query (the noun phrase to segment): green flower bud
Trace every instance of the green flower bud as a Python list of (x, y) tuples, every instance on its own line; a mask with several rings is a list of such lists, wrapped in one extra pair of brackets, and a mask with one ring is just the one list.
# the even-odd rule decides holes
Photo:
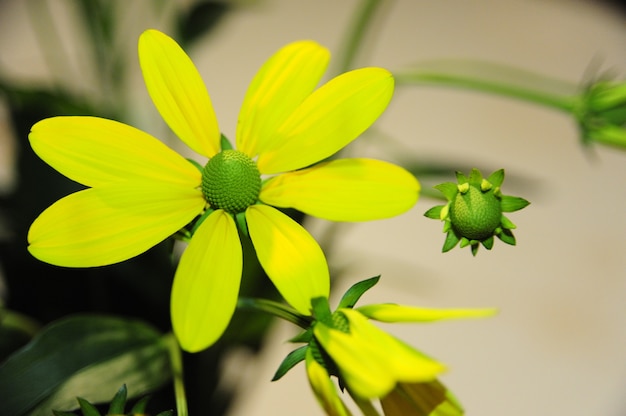
[(578, 104), (573, 111), (582, 131), (582, 139), (584, 143), (596, 142), (620, 148), (626, 148), (626, 82), (599, 81), (590, 85), (581, 96)]
[(472, 255), (476, 255), (480, 244), (490, 251), (496, 236), (507, 244), (515, 245), (516, 241), (511, 230), (517, 228), (502, 212), (512, 212), (523, 208), (530, 203), (522, 198), (502, 195), (500, 188), (504, 179), (504, 169), (495, 171), (486, 180), (477, 169), (473, 169), (468, 177), (459, 172), (456, 173), (458, 184), (449, 182), (434, 186), (445, 196), (448, 201), (446, 205), (436, 206), (428, 210), (424, 215), (429, 218), (445, 221), (443, 231), (447, 234), (442, 251), (446, 252), (452, 249), (460, 242), (460, 247), (471, 246)]

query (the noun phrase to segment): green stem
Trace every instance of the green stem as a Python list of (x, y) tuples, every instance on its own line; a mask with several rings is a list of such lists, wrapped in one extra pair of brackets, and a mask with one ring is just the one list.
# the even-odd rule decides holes
[(312, 317), (305, 316), (300, 314), (295, 310), (290, 307), (274, 301), (264, 299), (250, 298), (239, 298), (237, 306), (238, 308), (258, 311), (266, 313), (285, 320), (294, 324), (304, 329), (308, 329), (312, 321)]
[(182, 354), (178, 343), (174, 335), (172, 333), (165, 335), (164, 339), (168, 348), (170, 356), (170, 362), (174, 386), (174, 390), (177, 409), (177, 416), (188, 416), (187, 400), (185, 390), (183, 374)]
[(357, 54), (363, 44), (363, 39), (368, 28), (378, 8), (384, 2), (380, 0), (363, 0), (358, 9), (354, 15), (354, 19), (351, 24), (346, 37), (338, 60), (336, 73), (342, 73), (351, 69)]
[(68, 56), (61, 41), (47, 0), (43, 1), (29, 1), (25, 2), (29, 19), (31, 21), (37, 43), (44, 59), (44, 63), (49, 71), (53, 81), (53, 87), (58, 90), (63, 89), (59, 81), (66, 81), (71, 79), (71, 74)]
[(398, 85), (429, 85), (458, 87), (534, 103), (569, 113), (574, 113), (579, 105), (579, 98), (576, 85), (566, 83), (514, 68), (487, 63), (464, 61), (435, 62), (436, 69), (428, 68), (429, 64), (424, 64), (425, 68), (416, 67), (416, 69), (394, 74), (396, 81)]

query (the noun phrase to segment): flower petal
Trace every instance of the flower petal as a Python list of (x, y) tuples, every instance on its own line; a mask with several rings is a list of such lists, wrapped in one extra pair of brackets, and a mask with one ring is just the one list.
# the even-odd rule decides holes
[(310, 234), (299, 224), (286, 215), (271, 207), (264, 205), (253, 205), (246, 210), (246, 217), (251, 238), (261, 265), (280, 293), (288, 303), (302, 314), (310, 315), (311, 307), (311, 299), (318, 297), (329, 297), (330, 281), (328, 267), (322, 250)]
[(316, 338), (337, 365), (343, 378), (351, 391), (357, 396), (370, 399), (382, 397), (389, 393), (398, 382), (420, 382), (433, 380), (440, 373), (446, 369), (443, 365), (428, 357), (373, 325), (362, 315), (357, 311), (350, 309), (340, 309), (341, 313), (345, 315), (349, 322), (349, 334), (330, 328), (319, 322), (314, 326), (314, 333)]
[(312, 389), (320, 405), (329, 416), (351, 416), (350, 412), (340, 398), (334, 385), (326, 369), (314, 359), (310, 349), (306, 351), (306, 369), (309, 382)]
[(175, 134), (191, 148), (199, 154), (210, 157), (217, 153), (220, 149), (220, 132), (211, 101), (204, 83), (198, 71), (191, 60), (178, 44), (171, 38), (156, 30), (147, 30), (139, 38), (139, 59), (145, 83), (152, 100), (160, 114)]
[(195, 233), (181, 258), (174, 280), (171, 298), (171, 312), (173, 328), (182, 348), (189, 352), (198, 352), (210, 346), (221, 336), (228, 325), (236, 307), (243, 265), (242, 250), (235, 223), (231, 216), (221, 210), (217, 210), (204, 221)]
[(29, 138), (32, 148), (39, 157), (62, 174), (75, 181), (90, 187), (105, 185), (115, 182), (130, 181), (151, 181), (182, 185), (192, 189), (201, 183), (201, 174), (192, 164), (160, 141), (136, 128), (111, 120), (94, 117), (54, 117), (40, 121), (33, 126)]
[(236, 135), (237, 148), (251, 157), (255, 156), (271, 144), (275, 138), (274, 132), (303, 100), (316, 88), (327, 67), (330, 57), (329, 51), (317, 43), (310, 41), (298, 41), (287, 45), (274, 54), (260, 69), (249, 86), (240, 111)]
[(374, 304), (362, 306), (355, 309), (367, 317), (382, 322), (428, 322), (451, 319), (479, 318), (490, 317), (497, 313), (497, 310), (492, 308), (474, 309), (441, 309), (421, 308), (409, 306), (393, 304)]
[(298, 169), (312, 164), (334, 154), (364, 132), (381, 114), (387, 106), (393, 93), (394, 81), (391, 73), (381, 68), (364, 68), (345, 73), (333, 79), (310, 95), (274, 133), (273, 147), (266, 146), (259, 155), (258, 164), (260, 171), (265, 174), (277, 173)]
[(294, 208), (313, 216), (335, 221), (366, 221), (391, 217), (405, 212), (416, 203), (420, 187), (414, 176), (402, 168), (391, 163), (369, 159), (340, 159), (329, 162), (322, 163), (310, 168), (278, 175), (265, 183), (260, 194), (260, 200), (267, 204), (283, 208)]
[(396, 415), (400, 416), (407, 415), (450, 416), (462, 416), (464, 412), (462, 407), (458, 401), (450, 391), (442, 384), (437, 380), (425, 383), (401, 383), (386, 396), (381, 399), (381, 404), (385, 415)]
[(69, 267), (93, 267), (111, 264), (126, 260), (142, 253), (182, 228), (201, 212), (205, 204), (201, 192), (196, 189), (170, 185), (130, 184), (124, 183), (101, 188), (92, 188), (72, 194), (58, 201), (45, 210), (32, 224), (28, 234), (29, 250), (36, 258), (52, 264)]

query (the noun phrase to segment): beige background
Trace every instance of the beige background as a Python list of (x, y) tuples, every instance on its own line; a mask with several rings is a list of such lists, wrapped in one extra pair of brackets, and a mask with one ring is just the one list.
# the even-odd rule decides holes
[[(332, 253), (332, 266), (347, 268), (337, 284), (337, 294), (358, 280), (382, 273), (382, 282), (362, 300), (368, 303), (389, 301), (435, 307), (499, 307), (500, 315), (489, 320), (417, 325), (398, 325), (385, 327), (421, 350), (448, 364), (451, 370), (441, 379), (457, 394), (471, 415), (490, 416), (562, 415), (579, 416), (620, 416), (626, 414), (626, 258), (624, 254), (626, 153), (597, 147), (592, 158), (580, 149), (575, 124), (564, 115), (508, 100), (441, 88), (400, 90), (376, 128), (397, 140), (424, 161), (446, 161), (493, 170), (504, 166), (509, 176), (526, 180), (505, 182), (504, 194), (517, 194), (533, 201), (529, 208), (509, 216), (518, 226), (516, 248), (497, 241), (491, 253), (483, 250), (474, 259), (466, 248), (441, 255), (441, 224), (421, 216), (434, 202), (424, 197), (412, 211), (396, 219), (343, 227)], [(413, 62), (435, 58), (476, 58), (511, 64), (575, 82), (580, 81), (594, 59), (622, 77), (626, 68), (626, 19), (614, 10), (591, 1), (521, 0), (399, 0), (391, 2), (359, 65), (378, 65), (394, 70)], [(225, 134), (232, 137), (239, 106), (247, 84), (260, 64), (276, 49), (291, 40), (313, 38), (336, 52), (358, 1), (269, 0), (239, 3), (243, 6), (224, 20), (216, 33), (190, 52), (204, 77)], [(262, 361), (241, 374), (234, 370), (232, 381), (241, 384), (246, 398), (232, 411), (232, 416), (319, 414), (301, 365), (276, 384), (268, 382), (281, 359), (291, 348), (282, 341), (294, 334), (290, 327), (280, 325)], [(5, 69), (25, 80), (46, 78), (46, 72), (24, 1), (4, 1), (0, 18), (0, 59)], [(94, 89), (92, 73), (86, 65), (68, 1), (50, 1), (67, 52), (70, 56), (64, 82), (71, 80), (78, 89)], [(147, 12), (147, 1), (132, 0), (121, 16), (125, 30), (119, 47), (129, 46), (132, 61), (138, 33), (151, 26), (167, 30), (167, 21)], [(134, 124), (166, 138), (146, 94), (135, 62), (135, 83), (127, 98), (134, 103)], [(356, 155), (373, 154), (376, 145), (363, 141), (352, 149)], [(10, 145), (5, 134), (2, 156), (9, 163)], [(317, 222), (310, 225), (321, 237), (328, 224)], [(4, 168), (2, 184), (10, 184), (10, 176)], [(239, 364), (247, 357), (235, 356), (233, 362)]]

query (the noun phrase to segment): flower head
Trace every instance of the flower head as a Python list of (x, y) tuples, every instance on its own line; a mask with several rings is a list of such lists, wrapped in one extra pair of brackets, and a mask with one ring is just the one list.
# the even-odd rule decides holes
[(390, 72), (380, 68), (363, 68), (340, 75), (316, 89), (329, 61), (329, 51), (312, 41), (295, 42), (280, 49), (261, 68), (250, 85), (240, 111), (234, 148), (222, 137), (207, 90), (193, 62), (173, 39), (155, 30), (147, 30), (139, 38), (139, 59), (147, 89), (160, 115), (179, 138), (192, 149), (209, 160), (203, 167), (188, 161), (155, 138), (126, 124), (95, 117), (55, 117), (35, 123), (29, 137), (33, 149), (42, 159), (70, 179), (89, 187), (55, 202), (33, 222), (28, 237), (30, 253), (46, 262), (67, 267), (88, 267), (112, 264), (134, 257), (181, 230), (190, 243), (182, 255), (174, 280), (171, 301), (172, 326), (184, 350), (195, 352), (208, 347), (220, 337), (230, 320), (236, 306), (242, 270), (242, 251), (238, 229), (250, 237), (261, 265), (287, 302), (303, 314), (310, 312), (312, 298), (329, 296), (329, 276), (322, 250), (307, 231), (277, 208), (294, 208), (308, 214), (334, 221), (362, 221), (390, 217), (408, 210), (417, 200), (419, 184), (407, 171), (390, 163), (367, 159), (341, 159), (323, 162), (366, 130), (385, 109), (392, 95), (394, 82)]
[[(354, 308), (355, 304), (363, 293), (377, 283), (378, 277), (355, 284), (344, 296), (335, 312), (330, 312), (327, 298), (318, 298), (313, 301), (313, 323), (301, 336), (295, 338), (293, 342), (307, 342), (306, 346), (296, 350), (283, 362), (274, 379), (278, 379), (300, 360), (305, 360), (311, 386), (322, 407), (330, 414), (343, 415), (349, 413), (330, 380), (330, 376), (337, 377), (340, 387), (347, 390), (359, 407), (363, 409), (370, 408), (372, 400), (381, 400), (386, 415), (398, 415), (459, 414), (461, 408), (453, 397), (436, 379), (445, 370), (445, 366), (391, 335), (374, 325), (371, 320), (383, 322), (430, 322), (446, 319), (487, 317), (495, 313), (494, 309), (429, 309), (393, 304), (375, 304)], [(404, 409), (414, 409), (409, 413), (400, 413)], [(437, 408), (443, 413), (433, 413)]]
[(593, 141), (620, 148), (626, 148), (626, 82), (612, 81), (599, 81), (591, 84), (580, 97), (578, 104), (574, 109), (574, 114), (580, 126), (583, 143), (587, 144)]
[(445, 196), (448, 201), (446, 205), (436, 206), (428, 210), (424, 215), (429, 218), (438, 219), (444, 221), (444, 231), (447, 235), (442, 251), (447, 252), (456, 246), (460, 242), (460, 248), (470, 245), (472, 253), (475, 256), (481, 243), (488, 251), (493, 247), (494, 235), (507, 244), (515, 245), (516, 241), (512, 231), (516, 227), (503, 213), (522, 209), (529, 204), (524, 198), (502, 195), (500, 188), (504, 179), (504, 170), (495, 171), (485, 180), (478, 169), (473, 169), (468, 177), (457, 171), (458, 184), (448, 182), (435, 186)]

